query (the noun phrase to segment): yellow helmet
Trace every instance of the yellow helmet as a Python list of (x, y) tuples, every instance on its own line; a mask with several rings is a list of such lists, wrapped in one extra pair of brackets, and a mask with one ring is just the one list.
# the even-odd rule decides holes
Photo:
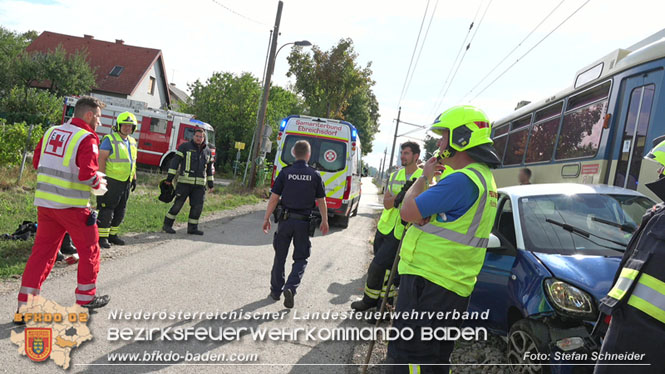
[(492, 145), (491, 134), (491, 126), (489, 120), (483, 111), (473, 106), (467, 105), (461, 105), (450, 108), (437, 117), (429, 130), (438, 135), (442, 135), (445, 130), (449, 130), (449, 146), (456, 151), (465, 151), (471, 148), (486, 144)]
[(120, 132), (120, 129), (121, 125), (126, 124), (130, 124), (132, 125), (132, 129), (131, 133), (133, 134), (137, 127), (138, 122), (136, 117), (133, 113), (129, 112), (121, 112), (117, 117), (116, 122), (113, 128), (114, 131)]

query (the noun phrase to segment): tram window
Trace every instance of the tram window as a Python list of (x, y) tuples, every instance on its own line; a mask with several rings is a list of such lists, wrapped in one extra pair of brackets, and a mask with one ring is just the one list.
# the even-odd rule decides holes
[(529, 140), (525, 162), (528, 163), (550, 161), (552, 156), (560, 120), (560, 116), (555, 118), (538, 124), (533, 126)]
[(500, 160), (503, 159), (504, 151), (506, 143), (506, 142), (508, 138), (507, 136), (503, 136), (492, 140), (494, 143), (493, 145), (498, 155)]
[(512, 130), (516, 130), (516, 129), (524, 127), (530, 124), (531, 122), (531, 114), (528, 115), (512, 122)]
[(543, 109), (536, 112), (534, 121), (537, 122), (555, 116), (559, 116), (561, 113), (563, 107), (563, 103), (561, 100), (561, 102)]
[(522, 163), (523, 156), (525, 151), (528, 134), (527, 128), (521, 130), (514, 132), (508, 135), (508, 143), (506, 149), (506, 153), (504, 159), (504, 165), (513, 165)]
[(499, 136), (507, 133), (509, 129), (509, 126), (507, 125), (495, 129), (493, 137), (497, 137)]
[(556, 157), (557, 160), (586, 157), (591, 157), (595, 155), (599, 146), (603, 128), (604, 116), (607, 109), (607, 100), (593, 104), (565, 114), (557, 146)]
[(566, 111), (572, 110), (594, 102), (604, 98), (608, 96), (611, 84), (611, 80), (576, 95), (569, 98), (567, 106)]

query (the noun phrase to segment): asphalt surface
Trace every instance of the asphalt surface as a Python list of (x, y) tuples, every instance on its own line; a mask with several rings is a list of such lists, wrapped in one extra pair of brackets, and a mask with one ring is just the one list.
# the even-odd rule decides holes
[[(322, 237), (318, 230), (312, 241), (312, 253), (301, 285), (295, 298), (295, 308), (288, 310), (283, 306), (283, 297), (279, 302), (268, 298), (270, 273), (274, 252), (272, 248), (272, 232), (266, 236), (261, 229), (263, 209), (232, 218), (216, 219), (201, 224), (206, 235), (199, 237), (186, 235), (181, 228), (176, 235), (157, 234), (137, 236), (127, 253), (103, 260), (98, 280), (98, 294), (110, 294), (112, 303), (93, 315), (88, 325), (95, 338), (72, 351), (70, 372), (121, 373), (171, 372), (316, 373), (357, 373), (358, 366), (336, 364), (351, 364), (355, 341), (306, 341), (303, 334), (295, 341), (255, 341), (249, 333), (242, 333), (239, 341), (197, 341), (191, 337), (188, 342), (158, 341), (159, 333), (155, 333), (153, 341), (109, 341), (109, 335), (114, 329), (211, 327), (216, 336), (220, 327), (236, 331), (242, 328), (276, 328), (287, 331), (299, 328), (331, 329), (350, 326), (367, 327), (365, 322), (354, 320), (295, 320), (296, 314), (301, 317), (308, 312), (349, 312), (349, 303), (362, 295), (365, 273), (370, 256), (376, 217), (382, 207), (378, 202), (376, 188), (367, 177), (363, 182), (361, 205), (358, 215), (352, 218), (347, 229), (333, 227), (328, 235)], [(17, 346), (9, 341), (10, 330), (23, 331), (11, 324), (19, 281), (6, 281), (0, 296), (4, 324), (0, 323), (0, 371), (9, 373), (60, 372), (61, 368), (50, 361), (39, 364), (17, 354)], [(155, 351), (189, 354), (234, 354), (257, 355), (259, 361), (241, 367), (206, 361), (191, 363), (140, 362), (121, 366), (109, 359), (109, 354), (140, 354), (141, 358)], [(110, 318), (113, 311), (120, 312), (228, 312), (277, 312), (284, 318), (246, 319), (188, 319), (138, 321), (132, 320), (114, 320)], [(74, 265), (47, 279), (42, 290), (42, 296), (65, 306), (73, 305), (76, 280)], [(289, 272), (291, 263), (290, 257), (285, 267)]]

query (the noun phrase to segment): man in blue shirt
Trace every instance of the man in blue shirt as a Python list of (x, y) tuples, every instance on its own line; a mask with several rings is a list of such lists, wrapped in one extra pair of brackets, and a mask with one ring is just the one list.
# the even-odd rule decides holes
[[(294, 144), (293, 151), (296, 161), (290, 166), (284, 168), (278, 175), (272, 188), (272, 192), (264, 218), (263, 231), (267, 234), (271, 228), (270, 217), (280, 201), (280, 196), (284, 212), (279, 219), (278, 228), (274, 235), (273, 244), (275, 255), (271, 275), (271, 287), (270, 296), (275, 300), (279, 300), (281, 293), (285, 295), (284, 306), (291, 309), (294, 305), (294, 296), (303, 276), (310, 252), (309, 228), (312, 210), (317, 202), (321, 220), (320, 230), (324, 236), (329, 230), (324, 185), (320, 175), (316, 170), (307, 165), (311, 154), (310, 144), (304, 140), (299, 140)], [(294, 243), (293, 264), (291, 273), (285, 283), (284, 267), (292, 239)]]

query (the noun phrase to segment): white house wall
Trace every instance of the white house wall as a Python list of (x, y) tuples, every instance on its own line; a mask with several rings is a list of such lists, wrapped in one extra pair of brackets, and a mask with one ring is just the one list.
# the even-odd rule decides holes
[[(132, 100), (136, 100), (146, 102), (150, 108), (165, 108), (167, 104), (167, 97), (165, 79), (160, 64), (161, 57), (153, 64), (148, 73), (135, 91), (133, 95), (127, 97)], [(150, 77), (156, 78), (154, 94), (153, 95), (149, 94), (150, 82)]]

